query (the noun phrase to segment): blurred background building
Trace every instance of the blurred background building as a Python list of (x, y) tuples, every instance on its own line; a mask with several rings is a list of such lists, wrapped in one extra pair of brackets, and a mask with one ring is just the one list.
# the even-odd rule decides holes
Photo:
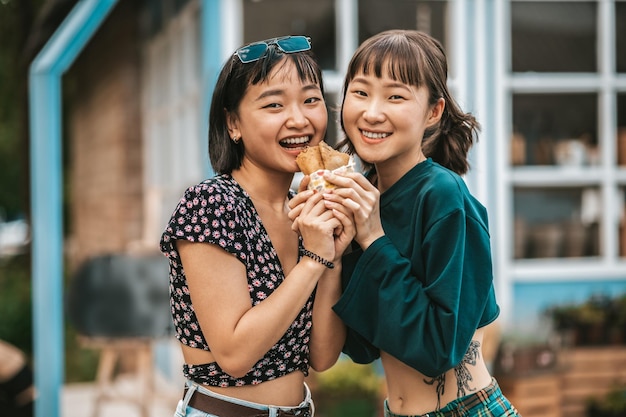
[[(313, 48), (323, 67), (330, 120), (336, 122), (344, 70), (358, 44), (375, 33), (392, 28), (418, 29), (432, 34), (444, 44), (449, 56), (449, 83), (462, 108), (475, 114), (482, 125), (480, 140), (471, 152), (471, 170), (465, 178), (470, 188), (489, 210), (497, 297), (502, 310), (500, 322), (503, 339), (548, 343), (551, 329), (546, 322), (556, 307), (619, 298), (626, 292), (626, 0), (553, 1), (501, 0), (141, 0), (106, 1), (92, 36), (63, 75), (59, 119), (62, 129), (63, 172), (46, 177), (63, 185), (63, 225), (62, 251), (65, 271), (72, 276), (85, 262), (104, 254), (151, 255), (158, 251), (159, 236), (183, 189), (212, 174), (207, 157), (207, 114), (214, 81), (221, 66), (235, 48), (247, 42), (289, 34), (303, 34), (312, 37)], [(35, 45), (48, 42), (53, 29), (71, 24), (72, 13), (84, 1), (48, 0), (31, 34)], [(177, 365), (164, 365), (169, 349), (165, 347), (158, 358), (164, 373), (176, 379)], [(341, 135), (337, 123), (329, 124), (328, 142), (335, 143)]]

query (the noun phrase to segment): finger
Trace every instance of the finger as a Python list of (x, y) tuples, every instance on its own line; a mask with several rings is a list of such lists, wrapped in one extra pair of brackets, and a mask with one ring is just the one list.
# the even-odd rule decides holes
[(332, 201), (328, 200), (324, 200), (324, 203), (327, 210), (336, 210), (341, 212), (345, 215), (343, 216), (348, 216), (352, 214), (341, 202)]
[(291, 227), (292, 231), (296, 232), (299, 236), (300, 234), (300, 229), (299, 220), (297, 217), (293, 222)]
[(299, 185), (298, 189), (298, 193), (302, 192), (307, 190), (307, 187), (310, 182), (310, 177), (309, 175), (305, 175), (302, 179)]
[(288, 205), (291, 209), (307, 201), (307, 199), (311, 197), (314, 193), (314, 191), (310, 190), (305, 190), (301, 192), (300, 192), (294, 196), (294, 197), (289, 200)]

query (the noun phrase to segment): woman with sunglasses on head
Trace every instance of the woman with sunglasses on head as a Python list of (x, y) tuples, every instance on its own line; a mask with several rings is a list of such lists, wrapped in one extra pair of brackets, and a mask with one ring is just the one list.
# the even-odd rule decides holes
[[(347, 208), (356, 226), (355, 246), (342, 262), (342, 274), (347, 283), (341, 298), (333, 308), (349, 328), (344, 350), (357, 362), (368, 363), (380, 357), (385, 373), (388, 395), (384, 407), (386, 417), (417, 416), (455, 417), (466, 416), (517, 416), (518, 412), (503, 395), (488, 369), (482, 351), (485, 328), (500, 315), (494, 292), (490, 243), (486, 210), (470, 193), (461, 177), (468, 169), (467, 153), (474, 142), (479, 126), (473, 115), (461, 111), (448, 90), (446, 57), (442, 46), (434, 38), (417, 31), (392, 30), (373, 36), (360, 46), (351, 59), (344, 83), (341, 119), (348, 149), (358, 155), (366, 167), (366, 174), (325, 175), (325, 179), (341, 187), (324, 194), (329, 209)], [(295, 198), (291, 205), (301, 205), (304, 200)]]
[(299, 234), (293, 231), (287, 202), (293, 196), (290, 187), (294, 174), (299, 169), (294, 159), (304, 147), (316, 145), (324, 139), (327, 124), (321, 69), (312, 55), (309, 38), (300, 35), (257, 42), (238, 49), (221, 70), (212, 99), (209, 118), (209, 157), (216, 176), (187, 189), (175, 210), (161, 238), (161, 249), (169, 259), (172, 316), (185, 361), (183, 372), (187, 380), (183, 397), (178, 404), (176, 416), (216, 416), (221, 417), (270, 416), (314, 416), (309, 390), (304, 381), (310, 366), (319, 371), (329, 368), (338, 358), (343, 342), (343, 325), (330, 309), (340, 294), (339, 268), (332, 268), (355, 234), (346, 216), (326, 209), (320, 195), (311, 197), (304, 206), (299, 219)]

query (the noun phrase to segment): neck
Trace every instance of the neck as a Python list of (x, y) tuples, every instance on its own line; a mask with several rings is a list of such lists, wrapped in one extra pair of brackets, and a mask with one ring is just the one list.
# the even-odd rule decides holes
[(253, 172), (250, 170), (243, 167), (232, 172), (233, 177), (248, 194), (255, 204), (260, 203), (278, 208), (283, 209), (294, 174), (276, 173), (256, 170)]
[(420, 153), (415, 161), (408, 161), (404, 164), (399, 161), (387, 161), (390, 163), (379, 164), (375, 164), (376, 172), (377, 175), (376, 186), (381, 193), (382, 193), (388, 189), (405, 175), (410, 170), (427, 159), (425, 155), (420, 152)]

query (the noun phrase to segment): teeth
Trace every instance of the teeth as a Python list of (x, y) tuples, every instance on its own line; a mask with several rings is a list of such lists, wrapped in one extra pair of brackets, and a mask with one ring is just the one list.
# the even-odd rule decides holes
[(378, 133), (366, 131), (364, 131), (362, 129), (361, 133), (366, 137), (373, 139), (381, 139), (386, 137), (390, 135), (389, 133)]
[(303, 137), (290, 138), (282, 140), (281, 139), (281, 143), (290, 144), (290, 145), (301, 144), (307, 143), (310, 139), (309, 136), (301, 136)]

